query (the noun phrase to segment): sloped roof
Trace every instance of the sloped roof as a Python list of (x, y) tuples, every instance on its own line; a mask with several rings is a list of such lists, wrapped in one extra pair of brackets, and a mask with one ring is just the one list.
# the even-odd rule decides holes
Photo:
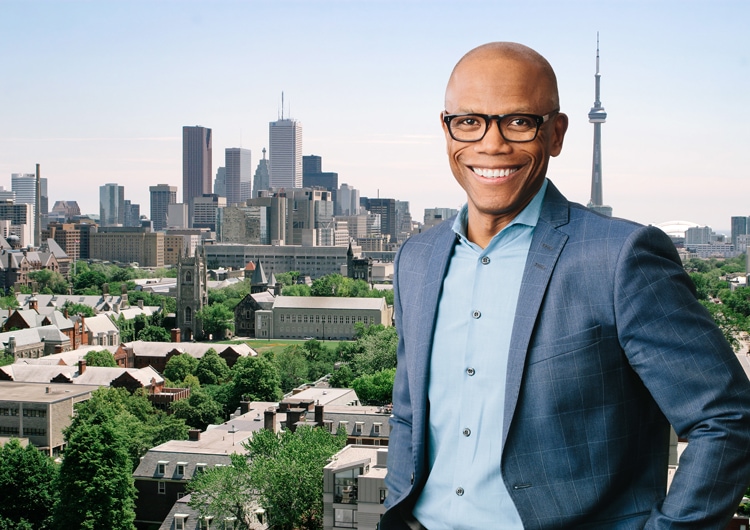
[(165, 357), (174, 350), (186, 353), (198, 359), (202, 358), (208, 349), (212, 348), (220, 354), (224, 351), (230, 348), (241, 356), (257, 356), (257, 352), (244, 343), (236, 344), (223, 344), (192, 342), (151, 342), (139, 340), (125, 343), (126, 347), (132, 349), (135, 356), (160, 357)]
[(87, 317), (84, 321), (84, 325), (87, 331), (95, 335), (102, 333), (106, 334), (111, 331), (118, 332), (119, 334), (119, 329), (107, 315), (101, 314), (93, 317)]
[(0, 333), (0, 343), (6, 348), (10, 337), (15, 337), (17, 347), (21, 347), (26, 345), (44, 342), (66, 343), (70, 343), (70, 339), (55, 326), (45, 326)]
[(9, 376), (12, 380), (20, 382), (28, 382), (47, 383), (55, 379), (57, 383), (67, 381), (73, 384), (91, 385), (108, 387), (116, 379), (126, 373), (130, 374), (134, 379), (140, 382), (145, 386), (149, 386), (154, 378), (158, 384), (164, 381), (162, 376), (151, 367), (137, 369), (133, 368), (87, 366), (81, 375), (77, 364), (69, 366), (63, 365), (35, 365), (18, 363), (0, 367), (0, 370)]

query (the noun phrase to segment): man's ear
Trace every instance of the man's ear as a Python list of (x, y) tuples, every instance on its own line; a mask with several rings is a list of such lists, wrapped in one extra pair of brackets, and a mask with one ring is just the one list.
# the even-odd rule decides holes
[(559, 155), (562, 149), (565, 134), (567, 130), (569, 121), (567, 115), (563, 113), (558, 113), (553, 124), (553, 132), (551, 140), (550, 156), (555, 157)]

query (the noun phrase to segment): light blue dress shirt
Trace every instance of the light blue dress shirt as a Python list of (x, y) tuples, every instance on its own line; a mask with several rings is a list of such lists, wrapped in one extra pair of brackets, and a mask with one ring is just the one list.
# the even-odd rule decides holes
[(467, 207), (463, 207), (452, 226), (458, 237), (443, 284), (431, 354), (428, 392), (429, 402), (429, 461), (431, 473), (412, 513), (429, 530), (454, 529), (472, 529), (523, 530), (521, 519), (507, 491), (500, 472), (505, 385), (510, 340), (523, 273), (535, 226), (538, 221), (547, 184), (546, 179), (542, 188), (522, 212), (492, 239), (485, 250), (466, 239)]

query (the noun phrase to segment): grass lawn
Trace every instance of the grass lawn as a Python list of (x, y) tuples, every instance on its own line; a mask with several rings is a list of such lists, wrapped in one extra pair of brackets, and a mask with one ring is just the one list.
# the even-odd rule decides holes
[[(225, 344), (230, 344), (245, 343), (260, 354), (270, 351), (273, 352), (279, 352), (291, 345), (296, 345), (303, 346), (306, 341), (304, 340), (296, 340), (274, 339), (269, 340), (255, 339), (245, 340), (240, 341), (236, 340), (222, 341)], [(336, 347), (340, 341), (320, 341), (324, 346), (330, 349)]]

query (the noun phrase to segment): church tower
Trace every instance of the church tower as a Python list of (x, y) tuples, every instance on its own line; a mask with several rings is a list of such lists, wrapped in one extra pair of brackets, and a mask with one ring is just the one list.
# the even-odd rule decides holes
[(176, 296), (177, 307), (176, 311), (177, 326), (180, 330), (182, 341), (191, 341), (203, 336), (202, 324), (195, 314), (201, 309), (208, 304), (207, 285), (207, 271), (205, 249), (199, 246), (192, 257), (182, 256), (178, 257), (177, 298)]
[(605, 110), (600, 101), (600, 80), (601, 76), (599, 70), (599, 38), (597, 33), (596, 71), (595, 76), (595, 102), (588, 115), (589, 122), (594, 124), (594, 138), (592, 171), (591, 198), (587, 207), (604, 215), (612, 217), (612, 207), (603, 204), (602, 173), (601, 150), (601, 125), (606, 122), (607, 115)]

